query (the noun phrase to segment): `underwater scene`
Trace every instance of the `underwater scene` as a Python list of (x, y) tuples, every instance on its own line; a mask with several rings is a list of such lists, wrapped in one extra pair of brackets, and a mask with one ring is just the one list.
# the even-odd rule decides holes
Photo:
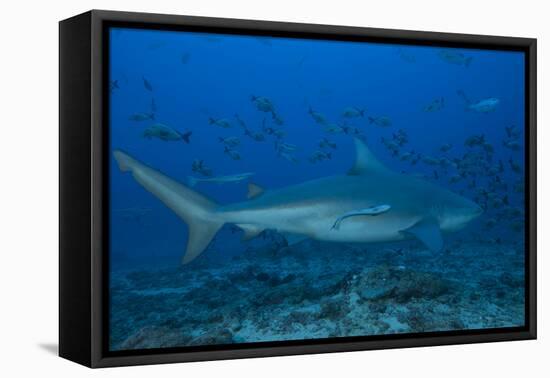
[(522, 52), (375, 43), (124, 28), (111, 28), (109, 36), (109, 323), (109, 350), (117, 351), (366, 336), (521, 327), (525, 321), (525, 81), (524, 56)]

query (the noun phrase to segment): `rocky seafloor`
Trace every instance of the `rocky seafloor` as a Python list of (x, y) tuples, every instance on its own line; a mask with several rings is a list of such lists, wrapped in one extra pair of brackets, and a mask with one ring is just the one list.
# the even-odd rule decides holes
[(390, 247), (386, 245), (347, 245), (306, 241), (290, 247), (273, 242), (247, 251), (229, 260), (217, 263), (205, 258), (185, 266), (112, 272), (110, 282), (110, 345), (112, 350), (124, 350), (319, 338), (374, 335), (522, 326), (524, 319), (524, 249), (518, 245), (481, 242), (452, 242), (443, 252), (433, 253), (414, 242)]

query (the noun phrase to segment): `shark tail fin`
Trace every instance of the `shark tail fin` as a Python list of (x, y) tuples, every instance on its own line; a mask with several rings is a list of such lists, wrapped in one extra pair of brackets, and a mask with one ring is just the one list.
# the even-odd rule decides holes
[(131, 172), (136, 181), (173, 211), (188, 225), (189, 231), (186, 251), (181, 263), (186, 264), (197, 258), (205, 250), (224, 223), (214, 215), (214, 211), (218, 206), (215, 202), (183, 185), (154, 169), (142, 163), (121, 151), (117, 150), (113, 154), (122, 172)]

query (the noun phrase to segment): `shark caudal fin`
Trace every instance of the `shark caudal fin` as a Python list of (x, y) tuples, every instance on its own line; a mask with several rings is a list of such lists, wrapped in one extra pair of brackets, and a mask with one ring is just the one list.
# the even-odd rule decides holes
[(165, 175), (147, 166), (123, 152), (117, 150), (113, 153), (121, 171), (131, 173), (136, 181), (178, 215), (189, 227), (187, 246), (182, 262), (184, 264), (189, 263), (203, 252), (222, 226), (224, 222), (216, 218), (213, 211), (218, 205), (213, 201), (181, 184)]

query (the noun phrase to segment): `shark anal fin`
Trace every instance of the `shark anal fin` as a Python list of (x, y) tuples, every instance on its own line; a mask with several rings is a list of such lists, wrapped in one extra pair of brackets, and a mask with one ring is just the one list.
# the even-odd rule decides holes
[(237, 226), (241, 228), (244, 232), (243, 236), (241, 238), (242, 241), (247, 241), (252, 239), (258, 236), (264, 229), (260, 227), (254, 225), (246, 224), (237, 224)]
[(405, 233), (411, 235), (415, 237), (428, 247), (432, 251), (436, 252), (440, 251), (443, 247), (443, 240), (440, 229), (439, 225), (435, 219), (431, 217), (420, 220), (412, 226), (404, 230), (399, 231)]
[(252, 199), (257, 197), (264, 193), (265, 190), (260, 186), (253, 183), (248, 183), (248, 190), (247, 197), (248, 199)]

